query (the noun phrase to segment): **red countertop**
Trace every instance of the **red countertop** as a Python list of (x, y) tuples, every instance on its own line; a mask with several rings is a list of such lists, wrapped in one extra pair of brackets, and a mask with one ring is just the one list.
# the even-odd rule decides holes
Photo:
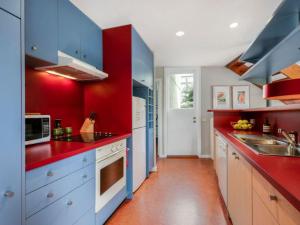
[(130, 137), (132, 133), (127, 133), (107, 138), (91, 143), (72, 142), (56, 141), (51, 141), (46, 143), (33, 145), (26, 147), (26, 171), (28, 171), (41, 167), (72, 156), (100, 147), (126, 138)]
[(224, 137), (243, 157), (256, 169), (287, 199), (292, 205), (300, 211), (300, 158), (294, 157), (268, 156), (257, 154), (244, 144), (230, 134), (235, 131), (230, 128), (215, 128), (218, 134)]

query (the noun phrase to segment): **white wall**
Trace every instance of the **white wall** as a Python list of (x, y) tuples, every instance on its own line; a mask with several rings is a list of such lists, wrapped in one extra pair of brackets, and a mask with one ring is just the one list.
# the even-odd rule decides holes
[[(212, 85), (250, 85), (250, 107), (266, 107), (266, 101), (262, 97), (262, 90), (254, 85), (246, 81), (240, 81), (239, 76), (234, 73), (230, 70), (224, 67), (201, 67), (201, 85), (200, 89), (201, 95), (201, 129), (202, 155), (210, 155), (210, 139), (209, 135), (210, 125), (209, 125), (211, 116), (212, 118), (212, 113), (208, 113), (207, 110), (212, 108)], [(155, 78), (164, 78), (164, 67), (157, 67), (156, 69)]]
[(202, 124), (201, 128), (202, 132), (202, 151), (203, 155), (210, 155), (210, 140), (209, 133), (210, 127), (209, 122), (210, 124), (210, 118), (212, 117), (212, 113), (207, 112), (207, 110), (212, 108), (212, 85), (250, 85), (250, 107), (266, 107), (266, 101), (262, 97), (262, 90), (256, 86), (246, 81), (240, 81), (239, 76), (230, 70), (224, 67), (201, 67), (201, 99), (202, 103), (201, 108), (202, 120)]

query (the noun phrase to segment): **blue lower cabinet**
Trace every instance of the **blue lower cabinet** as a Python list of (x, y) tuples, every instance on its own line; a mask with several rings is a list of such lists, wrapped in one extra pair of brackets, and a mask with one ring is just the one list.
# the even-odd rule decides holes
[(64, 197), (49, 206), (41, 211), (28, 218), (27, 217), (26, 225), (73, 225), (78, 221), (94, 206), (95, 194), (95, 183), (93, 179), (85, 184), (76, 189)]
[[(18, 225), (22, 224), (21, 214), (22, 200), (22, 171), (24, 171), (22, 160), (22, 152), (24, 151), (22, 139), (22, 88), (22, 72), (21, 67), (22, 63), (21, 58), (21, 24), (20, 19), (0, 9), (0, 74), (1, 78), (0, 87), (0, 101), (1, 105), (0, 116), (0, 125), (6, 128), (0, 130), (1, 141), (0, 142), (0, 225)], [(15, 1), (7, 0), (6, 1), (2, 0), (0, 3), (0, 7), (13, 5)]]
[(58, 200), (73, 190), (82, 185), (89, 180), (95, 177), (95, 165), (93, 164), (89, 166), (73, 173), (55, 182), (41, 188), (31, 193), (26, 196), (26, 216), (27, 218), (49, 205)]
[(125, 186), (118, 194), (113, 197), (113, 199), (108, 202), (96, 215), (96, 225), (103, 225), (107, 220), (127, 197), (127, 191)]
[(20, 18), (21, 16), (21, 0), (0, 0), (0, 8), (1, 8), (16, 16)]
[(79, 219), (79, 221), (78, 221), (73, 225), (95, 225), (95, 218), (96, 220), (95, 213), (95, 209), (93, 206), (84, 216)]
[(148, 161), (147, 159), (148, 163), (148, 172), (151, 172), (154, 166), (154, 129), (152, 128), (148, 128), (148, 148), (147, 155)]
[(132, 199), (133, 197), (133, 162), (132, 145), (132, 137), (131, 137), (127, 139), (127, 162), (126, 179), (127, 193), (127, 197), (128, 199)]
[(26, 193), (29, 193), (40, 188), (57, 180), (66, 176), (71, 173), (80, 169), (90, 164), (95, 162), (95, 151), (90, 151), (85, 153), (53, 163), (43, 167), (30, 171), (26, 173)]

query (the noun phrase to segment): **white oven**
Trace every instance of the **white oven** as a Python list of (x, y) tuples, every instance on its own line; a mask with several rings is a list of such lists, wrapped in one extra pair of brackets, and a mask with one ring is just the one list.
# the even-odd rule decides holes
[(126, 186), (126, 140), (123, 140), (101, 147), (96, 150), (96, 198), (95, 211), (96, 213), (100, 211), (114, 196)]

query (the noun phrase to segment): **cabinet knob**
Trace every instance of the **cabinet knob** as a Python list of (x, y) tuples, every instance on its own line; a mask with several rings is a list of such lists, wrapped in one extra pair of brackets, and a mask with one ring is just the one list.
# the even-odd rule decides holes
[(232, 155), (234, 156), (238, 155), (234, 152), (232, 152)]
[(54, 175), (55, 174), (51, 171), (48, 171), (47, 176), (49, 177), (53, 177)]
[(73, 201), (69, 200), (67, 203), (68, 207), (69, 206), (73, 205)]
[(270, 195), (269, 197), (271, 201), (278, 201), (278, 199), (276, 195)]
[(76, 49), (75, 54), (79, 54), (79, 51), (77, 50)]
[(38, 49), (37, 46), (33, 46), (30, 48), (34, 51), (36, 51)]
[(239, 156), (235, 156), (235, 159), (239, 160)]
[(47, 198), (53, 198), (54, 196), (55, 195), (51, 192), (50, 191), (47, 195)]
[(85, 55), (84, 53), (83, 58), (86, 59), (87, 57), (86, 53)]
[(83, 179), (86, 179), (88, 177), (85, 173), (85, 175), (83, 175)]
[(15, 194), (15, 193), (11, 191), (7, 191), (4, 193), (4, 197), (8, 198), (12, 198)]
[(85, 164), (87, 162), (87, 158), (84, 158), (83, 161)]
[(144, 78), (142, 81), (141, 79), (141, 82), (145, 82)]

